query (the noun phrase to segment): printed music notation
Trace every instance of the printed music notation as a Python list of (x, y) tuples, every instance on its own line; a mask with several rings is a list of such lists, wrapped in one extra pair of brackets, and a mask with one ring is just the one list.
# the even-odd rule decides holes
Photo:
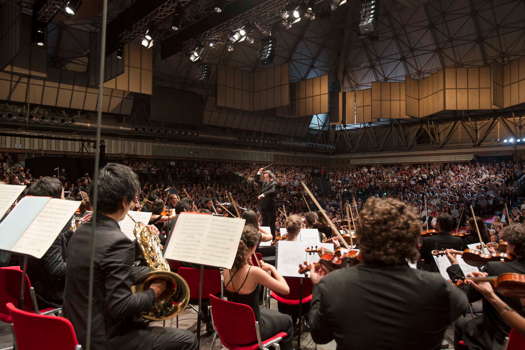
[(239, 242), (244, 227), (245, 219), (231, 218), (200, 214), (182, 213), (178, 218), (176, 224), (165, 252), (165, 258), (180, 261), (197, 264), (226, 268), (231, 268), (237, 251)]
[(16, 185), (0, 184), (0, 219), (1, 219), (24, 190), (27, 186), (20, 185)]

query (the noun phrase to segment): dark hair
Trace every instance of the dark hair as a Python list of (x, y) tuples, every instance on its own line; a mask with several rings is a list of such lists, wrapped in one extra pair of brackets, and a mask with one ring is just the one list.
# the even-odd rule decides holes
[(50, 177), (43, 177), (32, 184), (27, 190), (26, 195), (35, 196), (43, 196), (55, 198), (61, 198), (63, 188), (62, 184), (58, 178)]
[(514, 248), (514, 254), (517, 260), (521, 260), (525, 259), (525, 227), (521, 224), (511, 224), (503, 229), (502, 234), (503, 240), (507, 241), (510, 246), (511, 244)]
[(245, 219), (245, 224), (247, 225), (251, 225), (257, 228), (259, 228), (259, 226), (257, 218), (257, 214), (252, 210), (246, 210), (241, 216), (241, 218)]
[(408, 260), (414, 262), (419, 258), (419, 253), (417, 247), (417, 242), (420, 236), (421, 230), (421, 222), (418, 218), (413, 209), (403, 202), (392, 198), (384, 198), (370, 197), (365, 203), (363, 208), (360, 213), (360, 219), (361, 225), (357, 233), (360, 243), (360, 251), (364, 262), (372, 264), (389, 265), (395, 265), (406, 264)]
[[(103, 213), (111, 214), (116, 212), (122, 208), (122, 200), (129, 202), (133, 201), (140, 191), (140, 184), (137, 176), (132, 169), (125, 165), (114, 163), (108, 163), (105, 167), (101, 169), (98, 180), (98, 193), (97, 210)], [(93, 199), (94, 186), (93, 183), (90, 187), (89, 197)]]
[(437, 223), (439, 227), (440, 231), (448, 233), (454, 229), (454, 221), (453, 217), (449, 214), (441, 214), (437, 219)]
[(246, 262), (246, 254), (252, 249), (258, 245), (260, 240), (261, 236), (257, 228), (252, 225), (245, 225), (239, 243), (238, 248), (232, 268), (233, 270), (237, 270), (241, 268)]
[(318, 217), (317, 213), (313, 212), (309, 212), (305, 214), (305, 216), (306, 222), (309, 227), (313, 227), (318, 221), (319, 217)]
[(183, 212), (189, 211), (191, 208), (191, 204), (189, 199), (185, 198), (180, 200), (179, 200), (175, 206), (175, 210), (176, 214), (179, 214)]
[(159, 215), (163, 212), (164, 208), (164, 201), (161, 199), (156, 199), (151, 205), (150, 209), (152, 213), (152, 214)]

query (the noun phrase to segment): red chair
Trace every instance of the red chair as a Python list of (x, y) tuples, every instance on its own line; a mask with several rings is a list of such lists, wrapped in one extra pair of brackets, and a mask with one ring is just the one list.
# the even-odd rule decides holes
[(266, 349), (272, 346), (277, 346), (282, 339), (289, 335), (285, 332), (280, 332), (267, 339), (262, 340), (258, 322), (251, 307), (247, 305), (227, 301), (214, 296), (210, 295), (212, 317), (214, 328), (224, 346), (231, 350), (245, 350)]
[(43, 350), (73, 350), (82, 348), (79, 344), (73, 327), (70, 321), (61, 317), (42, 315), (21, 310), (17, 308), (11, 303), (7, 303), (6, 307), (10, 312), (13, 323), (13, 331), (17, 350), (32, 350), (36, 349)]
[[(20, 289), (22, 274), (20, 267), (16, 266), (9, 267), (0, 267), (0, 320), (7, 323), (11, 323), (12, 319), (11, 315), (6, 306), (7, 303), (12, 303), (18, 305), (20, 297)], [(34, 311), (34, 306), (31, 298), (30, 291), (31, 284), (28, 276), (26, 274), (24, 285), (24, 304), (21, 309), (28, 311)]]
[(509, 339), (508, 343), (507, 350), (521, 350), (525, 349), (525, 335), (519, 332), (515, 329), (511, 329), (511, 330), (509, 334)]
[(312, 295), (313, 285), (310, 279), (306, 278), (289, 277), (285, 277), (285, 279), (289, 285), (290, 293), (286, 296), (278, 294), (272, 291), (270, 294), (271, 297), (275, 299), (279, 302), (289, 305), (296, 305), (305, 304), (309, 303), (312, 299)]
[[(218, 295), (221, 291), (221, 275), (219, 269), (204, 269), (203, 283), (202, 292), (202, 296), (203, 300), (208, 300), (208, 294)], [(186, 280), (190, 289), (190, 298), (193, 302), (193, 300), (198, 300), (199, 296), (199, 291), (200, 269), (191, 267), (182, 267), (182, 266), (177, 269), (177, 273)]]

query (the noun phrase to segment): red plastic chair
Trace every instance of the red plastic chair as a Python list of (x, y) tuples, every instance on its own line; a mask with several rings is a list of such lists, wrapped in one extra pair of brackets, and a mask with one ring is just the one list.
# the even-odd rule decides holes
[(247, 305), (227, 301), (214, 296), (210, 295), (212, 317), (214, 328), (224, 346), (231, 350), (245, 350), (266, 349), (277, 344), (284, 338), (289, 335), (285, 332), (280, 332), (267, 339), (261, 339), (259, 325), (256, 320), (255, 315), (251, 307)]
[(507, 350), (521, 350), (525, 349), (525, 335), (519, 332), (515, 329), (511, 329), (511, 330), (509, 334), (509, 339), (508, 343)]
[(276, 293), (272, 291), (270, 294), (271, 297), (275, 299), (279, 302), (289, 305), (297, 305), (309, 303), (312, 299), (312, 295), (313, 285), (310, 279), (306, 278), (289, 277), (285, 277), (285, 279), (289, 285), (290, 293), (286, 296)]
[[(11, 323), (12, 319), (11, 315), (6, 306), (7, 303), (12, 303), (18, 305), (20, 297), (20, 288), (22, 272), (19, 266), (12, 266), (10, 267), (0, 267), (0, 321)], [(22, 309), (28, 311), (34, 311), (34, 306), (31, 298), (30, 291), (31, 284), (27, 275), (26, 274), (24, 285), (24, 304)]]
[(70, 321), (61, 317), (42, 315), (21, 310), (17, 308), (10, 302), (6, 306), (12, 316), (15, 341), (17, 350), (73, 350), (81, 348), (79, 344), (73, 327)]
[[(203, 300), (207, 300), (209, 294), (218, 295), (221, 291), (221, 277), (220, 270), (216, 269), (204, 269), (203, 283), (202, 292), (202, 296)], [(200, 269), (191, 267), (182, 267), (182, 266), (177, 269), (177, 273), (186, 280), (190, 289), (190, 300), (198, 300), (199, 296), (199, 289)]]

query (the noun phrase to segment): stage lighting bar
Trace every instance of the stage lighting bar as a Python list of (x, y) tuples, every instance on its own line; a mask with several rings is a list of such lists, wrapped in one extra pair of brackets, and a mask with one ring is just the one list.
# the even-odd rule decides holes
[(363, 35), (369, 34), (375, 31), (376, 21), (378, 13), (378, 4), (379, 6), (378, 0), (363, 0), (361, 10), (361, 18), (359, 26), (360, 33)]
[(275, 40), (273, 37), (269, 36), (262, 40), (262, 45), (260, 55), (260, 62), (265, 65), (267, 65), (273, 63), (273, 61), (275, 53)]
[(239, 43), (244, 41), (247, 37), (247, 32), (245, 28), (243, 27), (242, 27), (235, 30), (230, 34), (229, 39), (233, 44)]

